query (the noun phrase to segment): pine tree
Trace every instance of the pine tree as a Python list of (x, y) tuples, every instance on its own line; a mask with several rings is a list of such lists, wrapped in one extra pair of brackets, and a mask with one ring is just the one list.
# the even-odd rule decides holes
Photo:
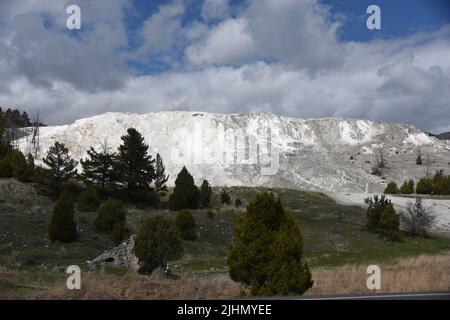
[(48, 234), (49, 238), (52, 242), (57, 241), (66, 243), (75, 241), (78, 237), (76, 229), (76, 224), (74, 220), (74, 215), (73, 202), (72, 197), (68, 191), (64, 191), (61, 195), (59, 199), (54, 208), (52, 217), (50, 223), (48, 227)]
[(235, 201), (235, 207), (239, 209), (242, 205), (242, 203), (240, 199), (238, 197)]
[(123, 142), (119, 147), (118, 160), (116, 169), (117, 169), (120, 175), (120, 181), (125, 184), (128, 191), (132, 194), (143, 194), (151, 190), (150, 185), (155, 178), (154, 161), (148, 151), (149, 147), (144, 142), (143, 136), (134, 128), (129, 128), (127, 131), (127, 135), (122, 136), (121, 138)]
[(228, 265), (231, 278), (235, 281), (251, 286), (251, 294), (264, 296), (271, 295), (295, 295), (302, 294), (313, 285), (308, 265), (304, 262), (303, 251), (303, 240), (299, 229), (290, 212), (284, 208), (280, 200), (269, 193), (258, 194), (249, 204), (247, 211), (241, 219), (236, 229), (235, 242), (230, 249), (228, 256)]
[(403, 194), (413, 194), (414, 192), (414, 181), (412, 180), (408, 180), (410, 181), (405, 181), (400, 188), (400, 193)]
[(173, 223), (161, 216), (157, 216), (146, 220), (141, 227), (135, 240), (134, 253), (139, 260), (140, 266), (139, 272), (144, 273), (151, 273), (159, 267), (165, 267), (169, 261), (176, 260), (182, 257), (183, 253), (182, 241)]
[(66, 146), (62, 143), (56, 141), (54, 145), (49, 149), (46, 156), (42, 161), (50, 168), (46, 172), (51, 184), (59, 190), (62, 184), (66, 182), (70, 179), (76, 176), (77, 172), (76, 168), (77, 162), (70, 157), (69, 152)]
[(387, 186), (384, 191), (384, 194), (398, 194), (399, 192), (399, 190), (397, 184), (394, 182), (389, 182)]
[(87, 152), (89, 158), (80, 161), (83, 169), (82, 177), (87, 184), (91, 184), (99, 186), (103, 189), (108, 186), (114, 186), (118, 179), (117, 173), (115, 169), (115, 166), (117, 155), (116, 153), (110, 153), (105, 142), (102, 146), (101, 152), (97, 152), (92, 146)]
[(156, 156), (155, 173), (155, 177), (154, 186), (156, 194), (162, 197), (165, 195), (168, 190), (166, 184), (170, 176), (165, 174), (165, 167), (163, 163), (162, 158), (158, 152)]
[(376, 232), (380, 230), (381, 226), (381, 215), (387, 206), (392, 202), (383, 195), (380, 197), (376, 194), (373, 199), (368, 197), (365, 201), (368, 205), (367, 214), (367, 229)]
[(195, 184), (192, 176), (184, 166), (176, 178), (175, 183), (175, 187), (173, 192), (169, 198), (169, 205), (171, 210), (192, 209), (197, 209), (199, 204), (199, 191)]
[(0, 158), (6, 155), (7, 152), (9, 148), (8, 143), (9, 145), (9, 143), (6, 136), (6, 125), (4, 117), (2, 113), (0, 113)]
[(200, 203), (203, 208), (205, 208), (209, 207), (212, 194), (212, 190), (208, 181), (207, 180), (203, 180), (200, 190)]
[(390, 202), (383, 211), (380, 217), (380, 222), (381, 232), (388, 240), (393, 241), (401, 241), (401, 234), (399, 229), (400, 223), (400, 215), (396, 213), (396, 211)]
[(416, 189), (416, 193), (419, 194), (432, 194), (433, 192), (433, 181), (432, 179), (428, 177), (424, 177), (417, 182)]

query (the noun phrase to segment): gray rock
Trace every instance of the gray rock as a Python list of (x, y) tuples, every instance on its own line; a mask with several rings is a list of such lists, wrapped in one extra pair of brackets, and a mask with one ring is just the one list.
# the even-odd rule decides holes
[(133, 270), (137, 271), (139, 267), (139, 262), (138, 258), (134, 255), (133, 251), (134, 245), (134, 234), (130, 238), (112, 249), (106, 251), (92, 261), (88, 261), (89, 268), (95, 268), (101, 266), (108, 266), (118, 268), (129, 268)]

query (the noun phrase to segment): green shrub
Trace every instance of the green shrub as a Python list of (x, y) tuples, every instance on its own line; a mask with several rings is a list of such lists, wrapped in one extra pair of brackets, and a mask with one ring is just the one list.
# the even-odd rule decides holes
[(303, 251), (303, 240), (299, 229), (290, 212), (284, 209), (280, 199), (275, 199), (271, 193), (263, 193), (256, 196), (247, 207), (247, 211), (241, 219), (236, 229), (235, 241), (228, 253), (228, 263), (230, 276), (235, 281), (251, 286), (251, 294), (264, 296), (275, 295), (295, 295), (302, 294), (313, 285), (308, 265), (304, 262)]
[(412, 180), (408, 180), (410, 181), (405, 181), (400, 188), (400, 193), (403, 194), (413, 194), (414, 192), (414, 181)]
[(100, 199), (98, 194), (94, 187), (90, 186), (87, 187), (87, 188), (83, 190), (78, 200), (78, 209), (82, 211), (96, 211), (98, 208), (100, 203)]
[(115, 224), (112, 230), (111, 237), (112, 242), (116, 245), (118, 245), (125, 239), (126, 235), (126, 228), (124, 224), (122, 223), (119, 223)]
[(424, 177), (417, 182), (416, 189), (416, 193), (419, 194), (432, 194), (433, 192), (433, 181), (431, 178), (425, 177)]
[(190, 211), (186, 209), (182, 209), (177, 215), (175, 221), (175, 225), (180, 235), (183, 240), (191, 241), (195, 241), (197, 239), (196, 228), (196, 222), (194, 217)]
[(380, 220), (381, 233), (390, 241), (400, 241), (402, 237), (401, 238), (401, 233), (399, 229), (400, 223), (400, 216), (396, 212), (392, 204), (393, 203), (389, 203), (384, 210), (381, 215)]
[(61, 195), (59, 199), (54, 208), (52, 217), (50, 223), (48, 227), (48, 234), (49, 238), (52, 242), (59, 241), (64, 243), (71, 242), (75, 241), (78, 237), (76, 229), (76, 225), (74, 221), (74, 217), (73, 202), (72, 197), (68, 191), (64, 191)]
[(234, 204), (236, 208), (240, 208), (242, 205), (242, 203), (240, 199), (238, 198), (236, 199)]
[(120, 224), (125, 225), (127, 212), (125, 208), (121, 202), (117, 200), (113, 199), (109, 199), (101, 205), (97, 211), (97, 216), (94, 222), (94, 229), (101, 232), (112, 233), (113, 229), (115, 225)]
[(399, 190), (397, 184), (394, 182), (389, 182), (387, 186), (384, 191), (384, 194), (398, 194), (399, 192)]
[(172, 222), (161, 216), (157, 216), (147, 220), (141, 227), (135, 240), (134, 252), (140, 263), (140, 267), (139, 272), (144, 273), (152, 273), (157, 267), (165, 267), (169, 261), (179, 259), (182, 257), (183, 253), (182, 241)]
[(226, 191), (224, 188), (221, 194), (221, 203), (226, 205), (230, 205), (231, 203), (231, 199), (229, 195)]
[(381, 170), (379, 169), (381, 168), (376, 167), (375, 166), (372, 170), (371, 174), (377, 176), (381, 176), (382, 174)]
[(205, 208), (209, 207), (212, 194), (212, 190), (207, 180), (203, 180), (203, 182), (200, 189), (200, 203), (203, 208)]
[(368, 204), (367, 213), (367, 224), (366, 226), (368, 230), (376, 232), (381, 228), (381, 215), (385, 209), (391, 202), (383, 194), (380, 198), (377, 194), (372, 198), (368, 198), (364, 200)]
[(28, 162), (23, 153), (18, 150), (14, 149), (9, 149), (4, 157), (0, 161), (0, 176), (9, 178), (14, 177), (18, 180), (22, 182), (29, 182), (33, 173), (33, 168), (29, 166)]
[(5, 157), (1, 159), (0, 160), (0, 177), (6, 178), (10, 178), (13, 177), (13, 169), (10, 163), (6, 157)]

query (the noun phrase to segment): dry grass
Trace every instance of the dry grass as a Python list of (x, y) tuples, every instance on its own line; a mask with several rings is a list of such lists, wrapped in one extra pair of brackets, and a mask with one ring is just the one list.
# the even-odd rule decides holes
[(144, 276), (131, 273), (121, 276), (107, 274), (95, 272), (86, 274), (82, 280), (82, 289), (70, 291), (66, 289), (64, 285), (50, 287), (47, 291), (43, 292), (33, 293), (28, 297), (32, 299), (176, 299), (224, 299), (234, 297), (239, 297), (241, 290), (241, 286), (233, 281), (226, 275), (222, 275), (197, 277), (190, 277), (184, 276), (177, 280), (171, 280), (158, 275)]
[[(156, 275), (150, 277), (138, 275), (131, 272), (122, 276), (98, 272), (92, 272), (82, 275), (82, 290), (69, 291), (61, 280), (56, 283), (28, 283), (27, 288), (40, 288), (20, 294), (20, 297), (30, 299), (216, 299), (239, 298), (242, 294), (242, 286), (232, 281), (227, 275), (201, 276), (183, 276), (178, 280), (172, 280)], [(381, 265), (381, 287), (380, 293), (398, 292), (441, 291), (450, 291), (450, 255), (422, 256), (409, 259), (402, 259), (395, 263), (385, 265)], [(374, 293), (366, 288), (366, 281), (369, 276), (366, 272), (368, 266), (360, 265), (348, 265), (343, 267), (329, 268), (316, 268), (312, 270), (315, 286), (306, 293), (310, 296), (319, 295)], [(16, 282), (25, 280), (19, 275), (1, 268), (0, 273), (0, 279)], [(9, 299), (18, 297), (9, 295)], [(8, 298), (7, 295), (0, 298)]]
[[(421, 256), (414, 258), (400, 260), (394, 264), (384, 265), (380, 265), (381, 271), (381, 289), (379, 292), (386, 293), (432, 291), (450, 291), (450, 255), (441, 255), (437, 256)], [(369, 276), (366, 272), (367, 266), (346, 265), (347, 266), (326, 269), (322, 268), (313, 269), (312, 273), (315, 284), (313, 288), (308, 291), (308, 295), (350, 294), (365, 293), (374, 293), (374, 290), (368, 290), (366, 286), (366, 281)]]

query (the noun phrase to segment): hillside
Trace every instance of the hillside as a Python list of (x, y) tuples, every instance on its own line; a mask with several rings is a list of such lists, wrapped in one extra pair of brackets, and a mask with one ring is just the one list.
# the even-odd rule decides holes
[[(36, 292), (36, 286), (30, 284), (39, 281), (49, 284), (64, 279), (66, 266), (73, 264), (80, 265), (83, 270), (87, 270), (87, 261), (93, 259), (105, 250), (114, 247), (109, 238), (96, 233), (91, 229), (96, 213), (76, 211), (75, 218), (78, 224), (81, 237), (79, 241), (71, 244), (50, 243), (47, 237), (47, 226), (49, 222), (54, 202), (40, 193), (38, 186), (20, 183), (11, 179), (0, 179), (0, 291), (18, 294), (22, 292)], [(341, 266), (347, 264), (390, 263), (400, 258), (414, 257), (423, 254), (438, 254), (450, 251), (450, 240), (438, 238), (415, 239), (407, 238), (402, 243), (393, 243), (382, 240), (378, 235), (364, 231), (365, 211), (362, 207), (339, 204), (327, 196), (321, 193), (284, 189), (272, 189), (292, 211), (304, 237), (305, 256), (312, 268)], [(194, 211), (199, 239), (194, 242), (184, 242), (186, 253), (182, 259), (173, 263), (173, 268), (176, 274), (185, 276), (192, 280), (194, 276), (226, 276), (227, 272), (226, 261), (227, 251), (234, 238), (234, 228), (243, 211), (230, 206), (221, 206), (219, 197), (222, 188), (214, 188), (214, 195), (211, 209)], [(147, 218), (159, 214), (173, 219), (175, 213), (162, 209), (144, 209), (129, 208), (127, 225), (133, 234)], [(232, 199), (240, 198), (245, 204), (258, 193), (267, 189), (260, 188), (234, 187), (227, 189)], [(106, 268), (106, 273), (123, 274), (126, 270), (114, 270)], [(4, 275), (1, 270), (9, 270)], [(15, 277), (6, 275), (15, 273)]]
[[(450, 144), (431, 137), (410, 125), (335, 118), (306, 120), (294, 118), (279, 117), (269, 113), (235, 114), (222, 114), (183, 112), (158, 112), (149, 114), (107, 113), (78, 121), (67, 125), (43, 127), (40, 131), (40, 149), (36, 151), (38, 162), (56, 140), (65, 143), (76, 160), (83, 158), (90, 147), (100, 148), (102, 143), (106, 143), (114, 151), (121, 142), (120, 138), (129, 127), (134, 127), (143, 134), (153, 153), (159, 152), (163, 157), (167, 170), (171, 175), (168, 183), (172, 185), (176, 174), (185, 164), (198, 183), (205, 177), (214, 185), (233, 186), (257, 186), (316, 190), (320, 191), (381, 192), (387, 180), (402, 181), (407, 178), (420, 179), (428, 168), (416, 165), (416, 159), (420, 149), (423, 157), (429, 155), (429, 170), (447, 169), (450, 162)], [(21, 139), (20, 147), (25, 153), (33, 152), (30, 137)], [(377, 166), (382, 157), (385, 164), (380, 176), (371, 175), (372, 169)]]

